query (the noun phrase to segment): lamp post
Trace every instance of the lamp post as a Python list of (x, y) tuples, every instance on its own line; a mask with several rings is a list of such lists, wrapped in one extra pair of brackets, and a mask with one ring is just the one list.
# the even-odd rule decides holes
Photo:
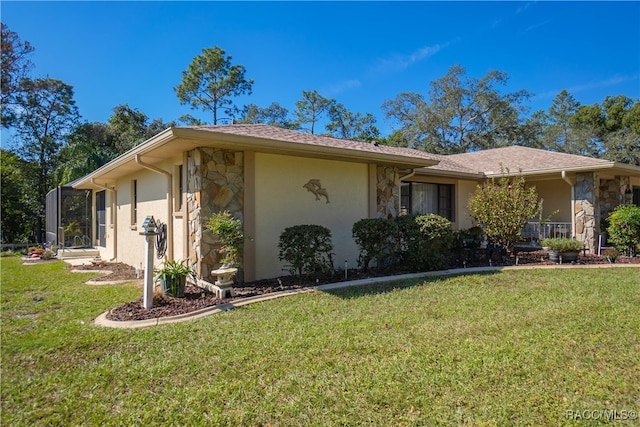
[(146, 310), (152, 308), (153, 304), (153, 271), (154, 249), (154, 240), (156, 235), (158, 234), (156, 228), (156, 223), (153, 216), (147, 216), (142, 226), (143, 231), (139, 233), (145, 236), (146, 242), (145, 260), (143, 306)]

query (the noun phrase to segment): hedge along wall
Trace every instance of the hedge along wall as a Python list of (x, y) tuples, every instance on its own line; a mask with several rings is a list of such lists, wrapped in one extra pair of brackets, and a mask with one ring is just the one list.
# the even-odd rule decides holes
[(189, 152), (187, 158), (187, 193), (189, 248), (189, 264), (195, 266), (199, 276), (206, 280), (211, 281), (211, 270), (218, 266), (220, 257), (217, 251), (219, 247), (212, 234), (204, 230), (204, 225), (213, 213), (228, 210), (237, 218), (243, 221), (244, 199), (244, 153), (240, 151), (234, 151), (210, 148), (198, 148)]

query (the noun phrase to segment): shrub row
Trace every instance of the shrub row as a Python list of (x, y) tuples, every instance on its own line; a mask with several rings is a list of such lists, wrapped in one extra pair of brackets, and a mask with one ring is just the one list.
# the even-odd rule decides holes
[[(373, 262), (379, 268), (400, 264), (414, 270), (436, 270), (447, 266), (448, 257), (453, 244), (453, 233), (450, 220), (437, 215), (430, 214), (426, 215), (411, 215), (401, 216), (395, 219), (362, 219), (354, 224), (352, 230), (353, 237), (360, 250), (359, 267), (367, 271)], [(330, 229), (317, 225), (299, 225), (286, 228), (279, 238), (279, 259), (288, 263), (287, 268), (292, 275), (317, 274), (325, 273), (333, 269), (333, 248)]]

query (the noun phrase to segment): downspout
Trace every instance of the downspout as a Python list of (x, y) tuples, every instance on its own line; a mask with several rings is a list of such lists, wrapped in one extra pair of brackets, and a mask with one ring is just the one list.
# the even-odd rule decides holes
[(94, 186), (104, 190), (108, 191), (112, 194), (111, 201), (111, 217), (113, 221), (112, 225), (114, 230), (113, 235), (113, 246), (114, 244), (113, 253), (113, 258), (108, 261), (114, 262), (117, 258), (117, 238), (118, 234), (117, 229), (117, 213), (115, 212), (116, 200), (116, 191), (114, 188), (110, 188), (104, 185), (97, 183), (94, 178), (91, 178), (91, 182)]
[(570, 185), (571, 189), (571, 205), (570, 209), (571, 217), (571, 228), (572, 236), (574, 239), (576, 235), (575, 228), (576, 224), (575, 219), (575, 186), (573, 182), (567, 175), (566, 170), (561, 170), (561, 176), (564, 181)]
[[(411, 169), (411, 172), (406, 175), (402, 176), (399, 178), (400, 186), (398, 193), (398, 199), (399, 203), (398, 204), (399, 207), (398, 216), (402, 210), (402, 198), (401, 185), (403, 181), (408, 179), (412, 177), (416, 174), (416, 169)], [(409, 213), (411, 212), (406, 212)]]
[(168, 178), (167, 199), (167, 237), (168, 243), (167, 260), (173, 260), (173, 239), (174, 241), (173, 232), (173, 189), (172, 174), (162, 169), (150, 164), (143, 162), (139, 154), (135, 154), (135, 160), (137, 164), (147, 169), (162, 175), (164, 175)]

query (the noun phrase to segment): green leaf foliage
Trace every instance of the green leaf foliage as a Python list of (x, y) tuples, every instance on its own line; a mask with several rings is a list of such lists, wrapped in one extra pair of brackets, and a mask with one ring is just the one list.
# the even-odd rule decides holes
[(578, 251), (582, 250), (584, 246), (582, 242), (569, 238), (549, 238), (542, 240), (541, 245), (544, 247), (548, 247), (549, 249), (561, 252), (568, 251)]
[(475, 193), (468, 203), (468, 207), (474, 220), (483, 227), (486, 234), (509, 252), (511, 252), (514, 246), (521, 238), (522, 231), (529, 220), (537, 216), (540, 210), (540, 201), (535, 187), (526, 187), (525, 179), (521, 176), (512, 178), (503, 175), (499, 180), (493, 179), (482, 185), (478, 185)]
[(360, 249), (360, 253), (358, 261), (360, 266), (363, 270), (367, 271), (372, 260), (376, 260), (376, 264), (379, 268), (384, 265), (394, 258), (397, 250), (397, 240), (398, 226), (395, 221), (384, 218), (366, 218), (360, 220), (353, 225), (352, 232), (354, 240)]
[(279, 259), (288, 263), (288, 271), (293, 275), (297, 275), (301, 277), (305, 274), (321, 274), (330, 271), (333, 267), (333, 245), (331, 239), (331, 233), (328, 228), (318, 225), (296, 225), (285, 229), (280, 237), (278, 246), (279, 250)]
[(252, 93), (253, 80), (245, 78), (246, 71), (244, 65), (232, 65), (231, 61), (232, 57), (217, 45), (216, 47), (203, 49), (202, 54), (195, 57), (189, 66), (187, 70), (183, 71), (183, 78), (180, 84), (174, 89), (181, 104), (190, 104), (192, 108), (197, 109), (210, 110), (213, 114), (213, 125), (217, 124), (219, 109), (232, 116), (234, 112), (232, 97)]
[(619, 249), (624, 250), (631, 256), (634, 256), (640, 244), (640, 206), (628, 205), (620, 205), (608, 216), (609, 226), (607, 230), (609, 234), (609, 238)]
[(244, 240), (247, 238), (242, 229), (242, 223), (240, 219), (234, 218), (229, 211), (224, 211), (213, 214), (205, 226), (206, 229), (214, 234), (218, 239), (222, 246), (221, 250), (224, 255), (221, 261), (223, 264), (234, 267), (238, 267), (241, 265)]
[(417, 270), (436, 270), (446, 267), (453, 244), (453, 232), (449, 219), (431, 213), (426, 215), (405, 215), (397, 218), (400, 253), (402, 261), (410, 268)]

